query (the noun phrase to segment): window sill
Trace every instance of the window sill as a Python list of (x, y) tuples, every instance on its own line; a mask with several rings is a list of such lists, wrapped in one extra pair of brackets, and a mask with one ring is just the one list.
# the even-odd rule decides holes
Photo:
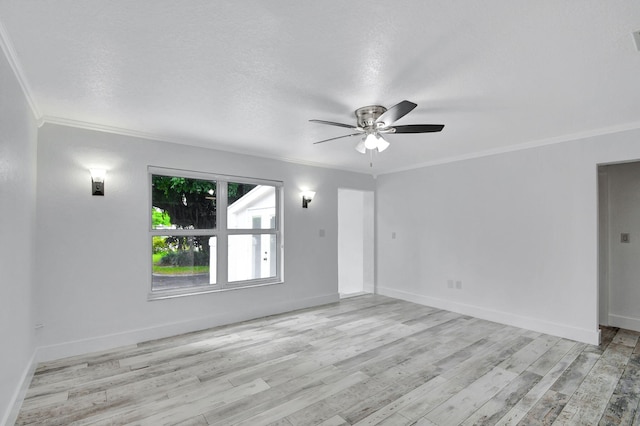
[(153, 301), (200, 295), (205, 294), (216, 293), (261, 287), (275, 285), (283, 284), (283, 281), (278, 281), (274, 282), (266, 282), (250, 284), (239, 285), (222, 288), (219, 287), (213, 288), (207, 286), (199, 288), (195, 287), (187, 289), (173, 290), (169, 290), (153, 292), (148, 293), (147, 301)]

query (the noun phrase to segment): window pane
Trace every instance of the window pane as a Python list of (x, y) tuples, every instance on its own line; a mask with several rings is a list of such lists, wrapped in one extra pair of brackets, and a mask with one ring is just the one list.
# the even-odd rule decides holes
[(229, 282), (274, 277), (276, 276), (276, 236), (273, 234), (249, 234), (247, 235), (229, 235), (228, 240), (228, 276)]
[(229, 229), (275, 229), (275, 215), (276, 195), (275, 186), (236, 183), (230, 182), (228, 185), (228, 197), (227, 220)]
[(153, 267), (152, 280), (152, 291), (184, 288), (198, 286), (206, 286), (216, 283), (216, 261), (217, 245), (215, 236), (152, 236), (152, 263)]
[(152, 175), (152, 229), (216, 229), (216, 182), (212, 181), (159, 175)]

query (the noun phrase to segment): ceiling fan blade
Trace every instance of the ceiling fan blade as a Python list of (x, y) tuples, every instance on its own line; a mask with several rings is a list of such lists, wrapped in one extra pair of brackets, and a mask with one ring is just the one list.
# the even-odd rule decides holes
[(419, 133), (440, 132), (445, 126), (441, 124), (423, 124), (421, 125), (410, 125), (394, 126), (392, 133)]
[(351, 129), (356, 129), (356, 127), (355, 126), (346, 124), (329, 121), (313, 119), (311, 119), (310, 122), (314, 122), (317, 123), (330, 125), (335, 126), (343, 127)]
[(315, 142), (312, 144), (318, 144), (327, 142), (338, 139), (349, 137), (358, 136), (362, 135), (362, 133), (355, 133), (353, 134), (340, 136)]
[(379, 123), (384, 123), (384, 127), (387, 127), (413, 110), (416, 106), (418, 105), (414, 103), (407, 100), (403, 100), (403, 101), (391, 107), (384, 113), (374, 122)]

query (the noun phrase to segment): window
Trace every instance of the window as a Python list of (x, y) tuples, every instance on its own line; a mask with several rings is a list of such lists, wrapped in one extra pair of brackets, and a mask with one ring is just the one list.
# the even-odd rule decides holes
[(160, 298), (233, 288), (281, 282), (281, 239), (280, 202), (281, 182), (200, 173), (150, 167), (151, 197), (150, 228), (152, 253), (151, 292), (150, 298)]

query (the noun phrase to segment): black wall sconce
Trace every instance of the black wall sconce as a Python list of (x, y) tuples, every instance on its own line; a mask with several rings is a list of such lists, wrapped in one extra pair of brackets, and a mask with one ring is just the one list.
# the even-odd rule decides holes
[(91, 178), (92, 182), (92, 195), (97, 196), (104, 196), (104, 184), (106, 173), (106, 169), (97, 169), (93, 168), (95, 169), (90, 169)]
[(308, 208), (308, 204), (312, 201), (315, 195), (315, 191), (311, 191), (307, 190), (308, 191), (304, 191), (301, 193), (302, 199), (302, 207), (304, 208)]

